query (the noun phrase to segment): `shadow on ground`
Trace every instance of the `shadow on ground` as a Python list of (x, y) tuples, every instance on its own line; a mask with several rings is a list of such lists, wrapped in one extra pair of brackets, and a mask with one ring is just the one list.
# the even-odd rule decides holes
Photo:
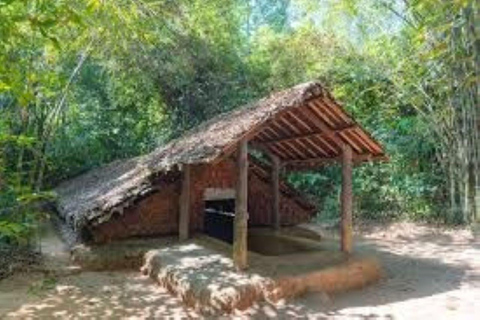
[(39, 319), (62, 318), (108, 319), (133, 318), (137, 319), (178, 318), (196, 315), (186, 311), (181, 303), (167, 292), (158, 288), (151, 280), (140, 276), (136, 273), (126, 272), (86, 272), (81, 274), (58, 279), (53, 289), (38, 293), (32, 292), (27, 294), (34, 295), (40, 295), (30, 303), (24, 303), (17, 309), (3, 315), (7, 319)]
[[(472, 257), (480, 257), (480, 252), (475, 245), (469, 242), (458, 242), (446, 235), (437, 238), (424, 236), (414, 238), (389, 240), (363, 240), (358, 243), (356, 250), (365, 254), (378, 256), (384, 267), (385, 275), (380, 282), (363, 290), (340, 294), (332, 297), (328, 297), (319, 293), (312, 293), (284, 305), (277, 306), (259, 305), (245, 313), (254, 318), (270, 318), (277, 317), (286, 319), (295, 318), (305, 318), (326, 319), (336, 318), (371, 319), (393, 319), (394, 315), (389, 312), (389, 306), (393, 304), (405, 304), (415, 300), (422, 301), (425, 297), (430, 301), (437, 296), (461, 289), (469, 288), (480, 289), (480, 271), (478, 262), (472, 262)], [(436, 307), (450, 308), (448, 305)], [(362, 310), (358, 314), (355, 310)]]
[[(442, 318), (452, 318), (474, 319), (480, 298), (480, 250), (474, 237), (459, 238), (456, 233), (431, 234), (423, 232), (390, 236), (388, 232), (384, 235), (370, 237), (357, 241), (356, 251), (364, 254), (378, 256), (384, 267), (386, 276), (378, 283), (362, 290), (329, 297), (320, 293), (312, 293), (292, 301), (277, 305), (262, 303), (242, 312), (234, 313), (238, 318), (321, 319), (391, 319), (400, 316), (407, 319)], [(84, 272), (77, 275), (61, 277), (38, 293), (30, 292), (32, 280), (23, 278), (22, 286), (13, 278), (0, 282), (0, 318), (13, 319), (90, 318), (197, 318), (197, 314), (185, 309), (179, 300), (160, 288), (149, 279), (134, 272)], [(284, 255), (285, 260), (295, 259), (295, 255)]]

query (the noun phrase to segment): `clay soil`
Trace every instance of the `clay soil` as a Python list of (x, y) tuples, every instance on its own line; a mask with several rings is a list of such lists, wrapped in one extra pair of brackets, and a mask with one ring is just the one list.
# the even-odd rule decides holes
[[(477, 319), (480, 312), (480, 237), (468, 229), (444, 229), (407, 223), (396, 224), (388, 226), (368, 227), (359, 230), (356, 242), (356, 252), (378, 256), (385, 270), (385, 276), (379, 283), (358, 291), (329, 296), (321, 293), (311, 293), (297, 299), (273, 305), (264, 303), (231, 315), (237, 318), (278, 318), (289, 319), (296, 318), (319, 319)], [(48, 264), (59, 270), (52, 272), (33, 272), (17, 274), (0, 282), (0, 319), (28, 319), (125, 318), (138, 319), (161, 318), (199, 318), (199, 315), (185, 308), (178, 299), (173, 297), (150, 280), (133, 271), (83, 272), (68, 266), (68, 261), (61, 253), (62, 247), (58, 240), (53, 237), (45, 239), (45, 250)]]

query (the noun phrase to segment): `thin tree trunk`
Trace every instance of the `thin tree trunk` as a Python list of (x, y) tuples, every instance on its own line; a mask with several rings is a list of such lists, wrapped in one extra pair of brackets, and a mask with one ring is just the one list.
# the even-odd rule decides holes
[(449, 165), (449, 179), (448, 179), (450, 187), (449, 189), (450, 203), (450, 215), (447, 222), (452, 223), (455, 221), (458, 209), (457, 207), (456, 196), (456, 183), (455, 179), (454, 164), (452, 160), (448, 161)]

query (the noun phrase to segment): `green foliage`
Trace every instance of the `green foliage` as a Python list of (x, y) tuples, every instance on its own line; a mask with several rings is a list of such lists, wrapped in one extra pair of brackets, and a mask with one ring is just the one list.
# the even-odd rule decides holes
[[(413, 219), (449, 221), (443, 205), (448, 193), (445, 162), (439, 153), (438, 140), (453, 141), (448, 131), (450, 115), (457, 112), (454, 107), (476, 83), (476, 71), (462, 72), (457, 59), (470, 63), (471, 54), (463, 43), (452, 43), (451, 26), (464, 25), (479, 13), (472, 1), (454, 1), (453, 5), (433, 0), (424, 1), (278, 0), (244, 1), (236, 0), (86, 1), (2, 0), (0, 6), (0, 204), (0, 234), (11, 239), (21, 238), (37, 215), (33, 201), (50, 196), (44, 192), (64, 180), (111, 161), (145, 153), (207, 119), (269, 93), (307, 80), (320, 79), (358, 120), (385, 146), (390, 158), (389, 163), (362, 166), (355, 170), (356, 213), (358, 217), (373, 219)], [(289, 181), (308, 194), (319, 204), (321, 217), (337, 217), (340, 175), (337, 166), (314, 172), (289, 175)]]

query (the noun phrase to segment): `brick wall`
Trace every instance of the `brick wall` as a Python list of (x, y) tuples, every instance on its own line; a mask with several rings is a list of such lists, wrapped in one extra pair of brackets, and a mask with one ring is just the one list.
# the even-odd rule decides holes
[(109, 221), (99, 225), (92, 230), (92, 234), (95, 242), (106, 242), (115, 239), (126, 238), (134, 236), (145, 236), (161, 234), (165, 235), (178, 233), (178, 213), (179, 183), (177, 182), (165, 187), (159, 192), (154, 193), (139, 201), (139, 203), (125, 210), (121, 216), (114, 216)]
[[(96, 227), (92, 231), (95, 242), (104, 242), (114, 239), (125, 238), (133, 236), (162, 235), (174, 234), (178, 233), (178, 206), (180, 186), (178, 181), (164, 187), (158, 192), (153, 194), (142, 200), (136, 205), (125, 210), (123, 215), (114, 217), (107, 222)], [(235, 188), (236, 174), (236, 167), (234, 161), (226, 160), (214, 166), (206, 165), (197, 165), (192, 167), (191, 174), (192, 187), (190, 200), (191, 204), (190, 232), (203, 231), (204, 201), (204, 192), (206, 188)], [(272, 198), (269, 181), (264, 181), (250, 171), (249, 176), (249, 226), (262, 226), (271, 225), (272, 219)], [(311, 211), (304, 209), (292, 198), (282, 195), (280, 200), (281, 220), (282, 225), (292, 225), (307, 221), (310, 217)]]
[(192, 182), (191, 203), (191, 218), (190, 229), (193, 231), (203, 231), (204, 199), (204, 192), (206, 188), (234, 188), (236, 183), (236, 167), (234, 162), (226, 160), (214, 166), (207, 165), (195, 166), (192, 171), (191, 184)]
[[(273, 198), (270, 183), (260, 179), (257, 175), (251, 174), (249, 176), (249, 201), (248, 205), (249, 215), (249, 225), (254, 226), (265, 226), (273, 224), (273, 212), (272, 208)], [(280, 201), (281, 224), (285, 226), (289, 225), (293, 225), (309, 221), (312, 211), (302, 207), (291, 197), (286, 196), (282, 194)]]

